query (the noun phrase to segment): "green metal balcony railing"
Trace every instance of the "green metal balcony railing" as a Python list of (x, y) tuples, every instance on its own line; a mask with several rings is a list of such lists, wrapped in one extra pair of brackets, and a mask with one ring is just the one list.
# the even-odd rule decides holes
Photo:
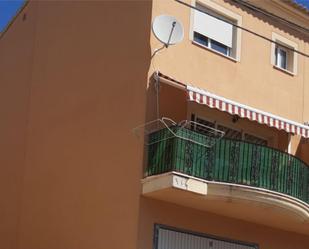
[[(222, 138), (210, 148), (201, 145), (203, 141), (207, 140), (207, 136), (192, 130), (185, 128), (175, 126), (170, 128), (173, 132), (180, 136), (170, 136), (170, 129), (162, 129), (149, 135), (148, 158), (148, 164), (145, 172), (145, 176), (161, 174), (166, 172), (175, 171), (203, 179), (214, 181), (232, 183), (257, 187), (266, 189), (290, 195), (303, 201), (309, 204), (309, 167), (302, 161), (296, 157), (273, 148), (249, 143), (242, 141)], [(193, 141), (198, 141), (198, 143), (192, 142)]]

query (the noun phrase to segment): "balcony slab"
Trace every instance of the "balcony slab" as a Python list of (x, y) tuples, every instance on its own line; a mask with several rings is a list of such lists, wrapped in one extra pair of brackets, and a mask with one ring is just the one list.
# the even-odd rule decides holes
[(148, 177), (142, 180), (142, 194), (146, 197), (152, 198), (191, 208), (197, 209), (225, 216), (243, 220), (276, 228), (280, 229), (309, 235), (309, 205), (306, 203), (288, 195), (260, 188), (242, 185), (228, 183), (209, 181), (197, 178), (176, 172), (167, 173)]

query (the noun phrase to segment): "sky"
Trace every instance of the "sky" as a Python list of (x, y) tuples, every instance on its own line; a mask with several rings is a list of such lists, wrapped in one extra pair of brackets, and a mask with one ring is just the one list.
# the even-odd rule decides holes
[(16, 14), (18, 11), (22, 6), (24, 2), (24, 0), (0, 0), (0, 32), (1, 32)]
[[(22, 6), (25, 0), (0, 0), (0, 32), (3, 31), (3, 30), (12, 19), (18, 11)], [(305, 6), (309, 9), (309, 0), (295, 0), (296, 2), (301, 4)]]
[(309, 9), (309, 0), (297, 0), (294, 2), (296, 2), (305, 6)]

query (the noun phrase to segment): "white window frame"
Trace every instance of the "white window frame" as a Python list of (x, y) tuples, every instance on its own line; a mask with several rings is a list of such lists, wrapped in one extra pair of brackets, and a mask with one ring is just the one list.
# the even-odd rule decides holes
[[(234, 31), (233, 32), (233, 46), (229, 53), (231, 55), (226, 55), (215, 50), (211, 48), (209, 40), (211, 40), (210, 38), (208, 41), (208, 46), (205, 46), (195, 41), (194, 40), (194, 14), (195, 10), (191, 8), (190, 30), (189, 34), (189, 38), (192, 42), (193, 43), (198, 45), (211, 51), (226, 57), (235, 61), (240, 61), (241, 53), (241, 29), (233, 27)], [(223, 17), (233, 21), (236, 25), (241, 26), (242, 26), (242, 17), (239, 15), (225, 8), (220, 5), (215, 3), (210, 0), (192, 0), (192, 5), (195, 6), (198, 4), (203, 6), (208, 9)]]
[[(275, 69), (278, 69), (292, 75), (296, 75), (297, 73), (298, 58), (297, 53), (294, 52), (288, 49), (289, 48), (296, 50), (298, 50), (298, 44), (276, 33), (272, 32), (272, 40), (277, 43), (272, 43), (271, 46), (271, 63)], [(286, 68), (281, 67), (279, 63), (278, 64), (276, 58), (277, 56), (276, 51), (276, 47), (278, 49), (286, 52)], [(281, 44), (282, 46), (279, 45)]]
[(206, 37), (207, 42), (207, 46), (197, 42), (197, 41), (194, 40), (194, 32), (193, 34), (193, 42), (198, 44), (200, 46), (206, 47), (211, 50), (212, 50), (217, 53), (219, 53), (225, 56), (230, 57), (231, 57), (231, 48), (230, 48), (226, 46), (227, 50), (227, 54), (222, 53), (212, 48), (212, 42), (216, 40), (214, 40), (208, 37)]

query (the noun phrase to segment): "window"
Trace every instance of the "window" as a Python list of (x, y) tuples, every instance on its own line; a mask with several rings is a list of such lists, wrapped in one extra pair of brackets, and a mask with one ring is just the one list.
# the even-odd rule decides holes
[[(242, 133), (240, 130), (236, 130), (226, 126), (219, 124), (215, 123), (217, 122), (212, 122), (204, 119), (204, 118), (197, 117), (195, 121), (201, 124), (206, 125), (206, 126), (214, 128), (224, 132), (224, 138), (228, 138), (232, 139), (241, 140), (242, 138)], [(197, 131), (198, 131), (203, 133), (202, 129), (201, 131), (197, 129)]]
[(285, 49), (279, 46), (276, 46), (275, 51), (275, 65), (283, 69), (287, 69), (287, 53), (289, 53), (285, 50), (287, 49)]
[[(200, 124), (203, 125), (203, 126), (200, 126), (200, 125), (195, 125), (194, 129), (200, 133), (203, 134), (207, 136), (211, 134), (209, 133), (212, 127), (213, 129), (216, 129), (215, 127), (216, 127), (216, 124), (213, 122), (204, 119), (196, 118), (196, 120), (195, 121)], [(210, 129), (206, 128), (206, 127), (210, 127)], [(212, 133), (212, 134), (217, 134), (217, 133)], [(206, 126), (206, 127), (203, 127), (203, 126)]]
[[(191, 36), (193, 42), (206, 48), (216, 52), (235, 59), (240, 61), (240, 30), (234, 27), (231, 23), (239, 25), (241, 24), (241, 17), (222, 7), (208, 0), (201, 0), (196, 3), (196, 7), (204, 12), (194, 10), (192, 12), (192, 28)], [(206, 14), (202, 12), (210, 13)]]
[[(200, 117), (196, 117), (195, 121), (199, 123), (219, 130), (224, 132), (224, 138), (232, 139), (237, 140), (242, 140), (246, 142), (252, 143), (264, 146), (268, 146), (268, 140), (254, 135), (243, 132), (244, 131), (234, 129), (215, 122), (210, 121)], [(203, 133), (203, 130), (199, 130), (197, 126), (196, 128), (197, 131)]]
[(230, 56), (230, 48), (227, 46), (223, 44), (211, 39), (196, 32), (194, 32), (194, 41), (204, 46), (217, 51), (218, 52), (228, 56)]
[(295, 75), (297, 71), (297, 54), (292, 50), (297, 50), (297, 44), (277, 34), (273, 33), (272, 35), (273, 41), (277, 42), (272, 44), (271, 59), (271, 63), (273, 64), (275, 68), (279, 69), (291, 74)]
[(215, 50), (219, 52), (229, 56), (230, 54), (230, 49), (229, 47), (214, 40), (210, 40), (210, 47)]
[(208, 47), (209, 41), (209, 39), (205, 36), (204, 36), (201, 34), (197, 32), (194, 32), (194, 41), (196, 41), (196, 42), (205, 46)]
[(224, 134), (224, 138), (234, 139), (237, 140), (241, 140), (242, 136), (242, 135), (241, 131), (230, 128), (222, 125), (218, 125), (217, 128), (217, 129), (222, 131), (226, 134)]
[(196, 118), (196, 122), (209, 127), (214, 128), (215, 128), (215, 123), (198, 117)]
[(244, 136), (244, 141), (260, 145), (265, 146), (269, 145), (268, 144), (268, 141), (265, 139), (258, 137), (255, 136), (250, 134), (245, 133)]

